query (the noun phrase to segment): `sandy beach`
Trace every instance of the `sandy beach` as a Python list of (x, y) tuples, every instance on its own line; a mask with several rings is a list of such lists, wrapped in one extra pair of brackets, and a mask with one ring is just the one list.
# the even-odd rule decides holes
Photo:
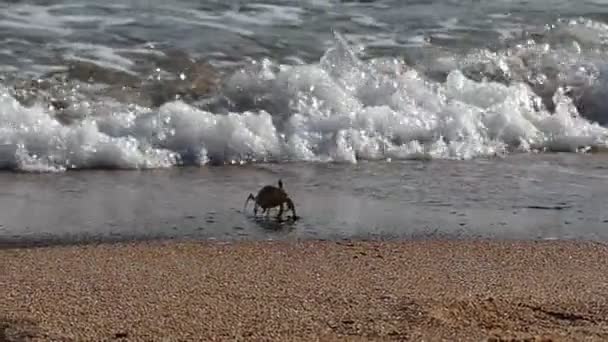
[(581, 242), (416, 241), (395, 242), (304, 241), (300, 242), (146, 242), (123, 244), (0, 249), (0, 341), (195, 341), (220, 340), (331, 341), (335, 340), (490, 341), (608, 341), (608, 247), (599, 243)]

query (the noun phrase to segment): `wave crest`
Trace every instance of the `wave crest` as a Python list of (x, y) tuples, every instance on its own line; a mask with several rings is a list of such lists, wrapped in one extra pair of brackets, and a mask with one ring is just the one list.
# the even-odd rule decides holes
[(547, 108), (546, 101), (530, 82), (513, 76), (515, 68), (504, 64), (501, 70), (510, 74), (508, 83), (484, 78), (475, 80), (464, 67), (450, 70), (443, 81), (434, 80), (399, 61), (391, 59), (361, 60), (340, 35), (336, 33), (336, 41), (317, 64), (285, 66), (267, 60), (255, 63), (234, 73), (224, 81), (222, 90), (214, 102), (200, 107), (180, 101), (170, 101), (157, 108), (148, 108), (102, 100), (82, 102), (82, 114), (70, 123), (62, 123), (52, 110), (40, 103), (27, 107), (18, 102), (7, 87), (0, 88), (0, 150), (1, 167), (29, 171), (61, 171), (72, 168), (156, 168), (187, 164), (234, 163), (269, 161), (326, 161), (355, 162), (362, 160), (429, 158), (465, 159), (503, 154), (511, 151), (528, 152), (536, 150), (567, 151), (574, 152), (585, 146), (605, 146), (608, 142), (608, 129), (579, 115), (576, 100), (565, 86), (557, 86), (551, 96), (552, 108)]

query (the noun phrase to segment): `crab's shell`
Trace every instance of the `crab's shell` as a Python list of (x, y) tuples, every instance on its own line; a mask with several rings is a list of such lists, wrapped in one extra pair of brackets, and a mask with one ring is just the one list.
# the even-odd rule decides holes
[(286, 201), (288, 197), (285, 191), (281, 189), (271, 185), (267, 185), (262, 188), (258, 193), (256, 199), (257, 204), (264, 209), (276, 207), (280, 205)]

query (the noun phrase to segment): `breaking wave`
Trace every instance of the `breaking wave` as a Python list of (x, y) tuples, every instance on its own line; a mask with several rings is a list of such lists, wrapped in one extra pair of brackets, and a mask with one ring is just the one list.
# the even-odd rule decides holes
[[(547, 43), (528, 42), (498, 53), (479, 51), (461, 59), (451, 58), (435, 60), (435, 72), (445, 66), (442, 76), (435, 77), (395, 59), (379, 58), (365, 61), (337, 33), (335, 43), (316, 64), (279, 65), (269, 60), (259, 61), (228, 75), (216, 97), (201, 104), (178, 100), (166, 102), (158, 107), (146, 107), (122, 103), (110, 98), (81, 100), (72, 110), (72, 120), (67, 123), (59, 119), (56, 112), (42, 101), (27, 106), (19, 101), (9, 86), (0, 84), (0, 168), (27, 171), (58, 171), (87, 168), (160, 168), (180, 165), (282, 161), (356, 162), (360, 160), (395, 160), (425, 158), (464, 159), (493, 156), (516, 152), (557, 151), (575, 152), (608, 145), (608, 128), (580, 115), (577, 103), (585, 95), (597, 100), (605, 90), (599, 62), (581, 54), (581, 46), (574, 45), (558, 49)], [(551, 56), (560, 62), (553, 65), (558, 75), (549, 80), (546, 70)], [(563, 63), (566, 58), (577, 58), (571, 64)], [(585, 61), (587, 69), (580, 66)]]

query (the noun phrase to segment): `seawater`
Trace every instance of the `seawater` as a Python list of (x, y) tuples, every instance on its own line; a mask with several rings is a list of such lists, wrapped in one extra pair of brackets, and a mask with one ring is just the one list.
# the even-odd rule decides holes
[[(100, 3), (81, 1), (68, 4), (50, 1), (0, 2), (0, 167), (5, 188), (0, 233), (4, 240), (97, 236), (195, 236), (208, 238), (282, 236), (319, 237), (451, 235), (564, 238), (569, 237), (601, 238), (605, 236), (605, 151), (608, 145), (606, 49), (608, 3), (587, 1), (576, 4), (564, 1), (511, 2), (497, 1), (333, 1), (175, 2), (141, 1)], [(263, 230), (237, 206), (243, 196), (281, 177), (293, 177), (290, 189), (299, 198), (303, 220), (288, 230)], [(195, 66), (208, 62), (218, 86), (211, 91), (193, 91), (191, 82), (202, 74)], [(74, 66), (93, 68), (106, 78), (101, 81), (73, 76)], [(223, 173), (240, 176), (224, 179)]]

